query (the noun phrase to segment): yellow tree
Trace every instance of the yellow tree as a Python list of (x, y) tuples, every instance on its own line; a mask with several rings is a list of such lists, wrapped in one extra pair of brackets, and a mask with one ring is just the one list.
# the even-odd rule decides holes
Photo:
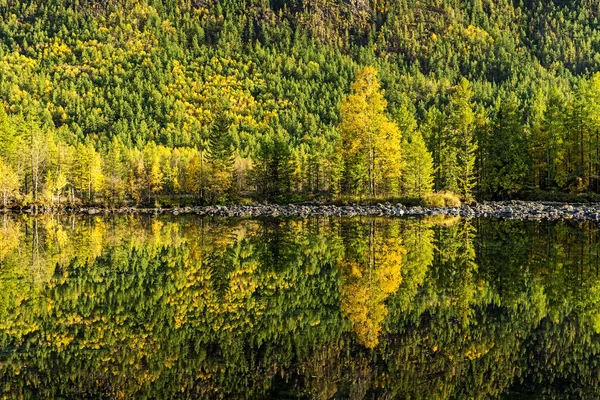
[(207, 186), (208, 171), (205, 152), (201, 150), (193, 149), (191, 157), (189, 157), (186, 167), (187, 179), (187, 190), (196, 194), (199, 198), (203, 199), (205, 194), (205, 190)]
[(372, 196), (396, 192), (402, 167), (401, 148), (401, 134), (398, 126), (385, 115), (387, 104), (377, 76), (377, 70), (372, 67), (367, 67), (358, 73), (356, 80), (352, 85), (352, 94), (343, 100), (341, 107), (340, 140), (340, 150), (343, 154), (345, 168), (345, 177), (346, 187), (360, 194), (367, 193)]
[(78, 144), (76, 148), (77, 156), (73, 159), (73, 164), (71, 169), (73, 186), (83, 194), (84, 192), (88, 201), (93, 202), (95, 194), (102, 189), (104, 181), (104, 176), (102, 168), (102, 158), (99, 153), (95, 150), (92, 144), (88, 143), (88, 145)]
[(24, 125), (25, 133), (25, 139), (22, 143), (21, 153), (27, 161), (27, 171), (31, 179), (31, 189), (34, 202), (37, 202), (42, 188), (44, 175), (49, 163), (49, 150), (53, 147), (52, 138), (48, 131), (40, 127), (36, 121), (32, 120), (28, 120)]
[[(3, 261), (5, 258), (13, 253), (23, 241), (22, 235), (25, 230), (22, 230), (21, 221), (17, 221), (11, 218), (10, 219), (6, 213), (2, 217), (2, 221), (0, 225), (0, 261)], [(10, 281), (13, 279), (3, 279), (3, 281)]]
[(118, 139), (114, 138), (109, 147), (108, 153), (104, 159), (104, 169), (106, 192), (106, 197), (107, 201), (114, 205), (120, 203), (124, 200), (125, 194), (127, 188), (126, 181), (126, 151), (125, 147)]
[(8, 203), (8, 202), (13, 195), (18, 192), (19, 186), (19, 181), (17, 175), (11, 167), (0, 158), (0, 192), (2, 196), (2, 205), (5, 209)]
[(162, 146), (158, 146), (153, 142), (151, 142), (144, 147), (144, 158), (146, 169), (146, 189), (152, 194), (156, 194), (162, 191), (164, 184), (164, 174), (162, 170), (161, 161), (162, 158), (168, 158), (169, 150)]
[[(62, 140), (57, 131), (50, 131), (51, 139), (49, 143), (49, 150), (50, 159), (49, 166), (46, 177), (46, 196), (53, 205), (55, 200), (60, 204), (62, 195), (66, 187), (71, 183), (68, 178), (69, 170), (69, 165), (72, 165), (74, 157), (78, 155), (75, 151), (75, 148), (69, 145)], [(66, 129), (64, 126), (62, 129)]]

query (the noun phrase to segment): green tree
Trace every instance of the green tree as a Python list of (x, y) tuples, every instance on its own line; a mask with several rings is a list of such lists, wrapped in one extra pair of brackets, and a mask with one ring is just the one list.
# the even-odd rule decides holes
[(21, 122), (21, 121), (15, 118), (10, 118), (5, 111), (4, 105), (0, 101), (0, 157), (3, 157), (6, 162), (13, 163), (18, 156), (19, 150), (20, 133), (18, 128)]
[(528, 127), (530, 139), (530, 150), (532, 162), (531, 168), (531, 172), (533, 183), (537, 188), (546, 189), (548, 186), (548, 179), (549, 162), (548, 133), (544, 128), (547, 101), (546, 94), (539, 88), (532, 102), (530, 109), (530, 114)]
[(442, 164), (442, 154), (447, 152), (442, 134), (443, 130), (443, 115), (436, 106), (431, 106), (426, 112), (421, 128), (422, 133), (433, 159), (434, 173), (434, 188), (438, 191), (443, 189), (443, 178), (445, 175), (444, 168), (444, 164)]
[(209, 153), (208, 160), (210, 163), (209, 188), (210, 188), (210, 201), (223, 200), (228, 192), (230, 193), (234, 189), (233, 180), (234, 160), (234, 144), (231, 130), (233, 125), (233, 120), (227, 105), (220, 105), (217, 109), (214, 117), (209, 127)]
[(520, 103), (515, 94), (509, 94), (504, 98), (497, 101), (491, 136), (485, 145), (486, 155), (486, 161), (484, 190), (496, 198), (504, 198), (512, 196), (526, 187), (529, 170), (529, 158), (528, 151), (529, 147), (522, 119)]
[(546, 139), (546, 153), (547, 175), (546, 182), (551, 187), (565, 188), (568, 182), (569, 174), (569, 157), (567, 149), (567, 130), (566, 117), (568, 100), (560, 89), (555, 87), (549, 92), (543, 127), (544, 136)]
[(477, 146), (474, 135), (475, 129), (475, 118), (474, 105), (472, 101), (473, 92), (471, 83), (463, 77), (458, 85), (454, 87), (446, 113), (444, 132), (444, 139), (440, 153), (441, 179), (443, 183), (443, 188), (456, 193), (467, 200), (471, 200), (473, 196), (473, 189), (475, 185), (475, 161)]
[(414, 131), (405, 136), (403, 143), (403, 152), (406, 164), (402, 179), (403, 193), (409, 197), (421, 197), (431, 193), (433, 189), (434, 179), (433, 174), (434, 170), (433, 165), (433, 159), (420, 132)]
[(291, 185), (291, 155), (286, 132), (282, 131), (275, 132), (269, 131), (261, 137), (255, 161), (254, 180), (258, 191), (263, 197), (270, 198), (287, 193)]

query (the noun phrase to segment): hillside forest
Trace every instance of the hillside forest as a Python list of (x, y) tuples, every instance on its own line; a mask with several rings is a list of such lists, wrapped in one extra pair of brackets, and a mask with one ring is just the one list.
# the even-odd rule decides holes
[(452, 193), (463, 201), (526, 198), (595, 198), (600, 189), (600, 0), (565, 1), (493, 0), (43, 0), (0, 0), (0, 208), (31, 206), (56, 207), (84, 205), (152, 205), (230, 203), (256, 199), (269, 201), (419, 199)]

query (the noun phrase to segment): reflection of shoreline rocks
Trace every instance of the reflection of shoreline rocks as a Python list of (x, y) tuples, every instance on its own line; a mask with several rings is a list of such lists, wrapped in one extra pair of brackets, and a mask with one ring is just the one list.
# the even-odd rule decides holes
[[(309, 203), (286, 205), (277, 205), (271, 204), (255, 205), (207, 206), (164, 208), (135, 208), (131, 207), (111, 209), (93, 208), (79, 208), (63, 211), (67, 213), (107, 214), (190, 214), (229, 217), (296, 217), (339, 216), (343, 217), (362, 216), (420, 216), (435, 215), (458, 216), (469, 218), (480, 217), (533, 220), (547, 220), (600, 221), (600, 204), (570, 204), (547, 202), (507, 201), (509, 202), (489, 202), (472, 205), (464, 205), (460, 207), (428, 208), (418, 206), (410, 207), (399, 204), (388, 203), (373, 205), (350, 205), (340, 206)], [(26, 209), (22, 212), (29, 213), (33, 211)]]

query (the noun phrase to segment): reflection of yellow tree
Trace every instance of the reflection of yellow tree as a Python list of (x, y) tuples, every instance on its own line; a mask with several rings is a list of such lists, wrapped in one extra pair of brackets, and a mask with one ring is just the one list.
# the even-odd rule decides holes
[(363, 246), (354, 250), (352, 254), (344, 259), (341, 264), (344, 274), (342, 302), (342, 312), (352, 321), (359, 342), (367, 348), (374, 348), (378, 343), (382, 324), (388, 312), (385, 302), (388, 296), (398, 290), (402, 279), (401, 272), (402, 259), (405, 252), (397, 229), (390, 229), (386, 231), (377, 232), (377, 221), (373, 220), (369, 224), (369, 231), (366, 236), (368, 242)]
[(2, 215), (2, 223), (0, 226), (0, 261), (4, 259), (8, 255), (12, 253), (18, 246), (20, 241), (21, 233), (21, 227), (18, 223), (11, 219), (9, 219), (7, 215)]

